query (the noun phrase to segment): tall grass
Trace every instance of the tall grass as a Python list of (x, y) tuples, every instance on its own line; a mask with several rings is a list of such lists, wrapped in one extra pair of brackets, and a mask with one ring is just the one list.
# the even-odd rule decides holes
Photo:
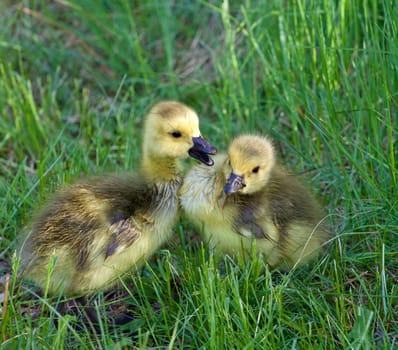
[[(1, 338), (1, 348), (148, 348), (262, 348), (393, 349), (398, 343), (397, 237), (398, 227), (397, 159), (398, 53), (398, 7), (390, 0), (343, 1), (321, 0), (218, 2), (160, 1), (37, 1), (1, 1), (0, 69), (0, 195), (3, 199), (0, 209), (0, 253)], [(59, 185), (85, 175), (118, 169), (134, 169), (140, 156), (142, 117), (152, 103), (163, 98), (178, 99), (194, 107), (200, 115), (202, 133), (222, 150), (235, 134), (242, 132), (258, 132), (271, 135), (284, 163), (305, 177), (328, 210), (336, 236), (324, 256), (313, 264), (285, 274), (269, 270), (263, 262), (256, 259), (242, 266), (227, 258), (210, 255), (197, 239), (188, 222), (180, 221), (175, 239), (152, 259), (143, 271), (120, 285), (122, 298), (100, 293), (91, 299), (101, 314), (121, 302), (134, 312), (135, 319), (125, 326), (113, 328), (104, 322), (97, 332), (75, 326), (81, 322), (80, 316), (73, 313), (58, 317), (58, 326), (54, 326), (58, 301), (40, 297), (36, 288), (21, 282), (11, 269), (12, 255), (17, 237), (30, 215)]]

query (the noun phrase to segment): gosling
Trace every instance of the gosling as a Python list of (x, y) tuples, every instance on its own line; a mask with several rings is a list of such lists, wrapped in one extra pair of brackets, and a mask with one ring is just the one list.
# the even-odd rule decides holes
[(329, 237), (328, 230), (324, 222), (323, 212), (320, 205), (306, 187), (283, 167), (277, 163), (276, 154), (271, 141), (264, 136), (242, 135), (233, 140), (228, 149), (227, 154), (215, 156), (215, 166), (209, 169), (199, 165), (193, 167), (187, 174), (180, 192), (180, 201), (187, 218), (196, 226), (211, 249), (215, 249), (232, 256), (248, 259), (254, 251), (265, 258), (269, 266), (287, 269), (306, 263), (318, 253)]
[(18, 252), (23, 275), (34, 282), (49, 294), (60, 293), (69, 296), (83, 296), (98, 290), (108, 289), (121, 276), (130, 270), (139, 269), (154, 252), (171, 237), (173, 225), (177, 219), (179, 206), (177, 193), (182, 183), (182, 169), (178, 159), (190, 155), (208, 166), (214, 165), (210, 156), (217, 151), (201, 136), (198, 117), (194, 110), (180, 103), (172, 101), (163, 101), (153, 106), (146, 117), (143, 134), (142, 158), (138, 173), (114, 174), (93, 177), (68, 186), (56, 193), (54, 197), (38, 214), (29, 227), (27, 234)]

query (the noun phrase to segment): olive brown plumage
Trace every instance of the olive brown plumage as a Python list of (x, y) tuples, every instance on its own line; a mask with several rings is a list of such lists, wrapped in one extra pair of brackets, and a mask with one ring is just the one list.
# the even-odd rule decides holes
[(20, 258), (23, 275), (51, 293), (61, 293), (69, 295), (84, 295), (99, 289), (108, 289), (116, 279), (131, 269), (137, 269), (164, 243), (170, 238), (173, 226), (178, 216), (178, 202), (177, 193), (182, 181), (181, 168), (177, 159), (190, 155), (208, 166), (214, 164), (208, 154), (214, 154), (215, 150), (200, 134), (198, 117), (192, 109), (180, 103), (172, 101), (163, 101), (152, 107), (145, 121), (143, 140), (143, 154), (138, 173), (113, 174), (93, 177), (65, 187), (56, 193), (52, 199), (36, 216), (28, 228), (27, 235), (17, 253)]
[(289, 268), (306, 262), (316, 255), (329, 237), (323, 218), (323, 212), (320, 205), (306, 187), (293, 175), (277, 163), (275, 151), (271, 142), (265, 137), (253, 135), (242, 135), (233, 140), (229, 146), (227, 154), (215, 156), (215, 166), (207, 169), (199, 165), (192, 168), (185, 177), (180, 193), (181, 204), (188, 218), (195, 224), (210, 247), (231, 255), (249, 257), (255, 245), (256, 252), (262, 255), (272, 267), (277, 266)]

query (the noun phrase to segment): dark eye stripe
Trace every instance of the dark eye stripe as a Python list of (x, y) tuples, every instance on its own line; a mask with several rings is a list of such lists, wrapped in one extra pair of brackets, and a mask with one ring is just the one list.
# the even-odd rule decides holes
[(177, 131), (173, 131), (172, 133), (171, 131), (171, 135), (175, 138), (178, 138), (182, 136), (181, 132)]

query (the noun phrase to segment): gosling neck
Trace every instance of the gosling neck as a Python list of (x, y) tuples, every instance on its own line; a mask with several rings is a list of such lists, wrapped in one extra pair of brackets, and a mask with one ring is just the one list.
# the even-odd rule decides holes
[(141, 165), (141, 171), (146, 180), (156, 182), (160, 182), (178, 180), (181, 176), (182, 170), (181, 166), (178, 161), (174, 158), (162, 158), (150, 156), (144, 156)]

